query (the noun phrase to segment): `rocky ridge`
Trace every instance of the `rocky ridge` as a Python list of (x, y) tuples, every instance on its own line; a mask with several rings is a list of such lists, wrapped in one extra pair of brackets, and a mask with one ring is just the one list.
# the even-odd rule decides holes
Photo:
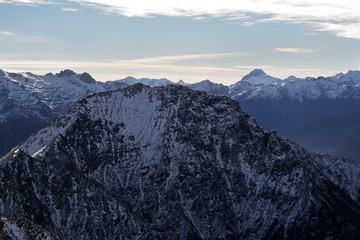
[(36, 222), (65, 239), (144, 239), (148, 238), (167, 239), (274, 239), (342, 238), (355, 239), (359, 235), (360, 223), (359, 193), (360, 185), (360, 168), (358, 164), (343, 159), (308, 152), (293, 142), (260, 128), (252, 117), (242, 110), (237, 102), (226, 97), (210, 95), (181, 86), (149, 87), (137, 84), (120, 90), (98, 93), (82, 99), (44, 128), (2, 158), (0, 162), (0, 215), (4, 217), (24, 216)]

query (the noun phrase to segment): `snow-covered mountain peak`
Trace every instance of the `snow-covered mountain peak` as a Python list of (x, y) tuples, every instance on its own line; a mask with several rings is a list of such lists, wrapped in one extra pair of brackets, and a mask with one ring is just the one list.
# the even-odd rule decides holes
[(334, 79), (338, 79), (343, 77), (344, 75), (344, 74), (340, 72), (341, 73), (338, 73), (330, 77), (330, 78)]
[(243, 82), (247, 82), (256, 85), (267, 85), (272, 84), (280, 80), (280, 79), (267, 75), (263, 70), (259, 69), (256, 69), (251, 72), (243, 77), (241, 81)]
[[(168, 116), (174, 114), (178, 103), (185, 98), (188, 98), (188, 94), (194, 92), (188, 88), (180, 85), (169, 85), (161, 87), (152, 88), (140, 83), (138, 83), (125, 88), (113, 91), (97, 93), (81, 99), (63, 114), (56, 118), (52, 124), (45, 127), (37, 134), (31, 137), (19, 147), (24, 151), (33, 157), (42, 156), (47, 152), (47, 147), (57, 141), (59, 135), (65, 135), (67, 131), (71, 130), (84, 115), (93, 121), (99, 121), (103, 123), (109, 124), (113, 127), (123, 126), (127, 126), (127, 135), (135, 137), (138, 139), (144, 139), (149, 138), (149, 142), (155, 143), (155, 138), (164, 133), (160, 128), (164, 128), (166, 122), (158, 121), (163, 117), (155, 115), (164, 114)], [(163, 112), (164, 105), (173, 104), (173, 108), (166, 110), (166, 113)], [(158, 127), (158, 134), (153, 131), (154, 125)], [(207, 96), (203, 91), (199, 96)]]
[(177, 82), (177, 84), (181, 85), (185, 85), (184, 86), (188, 84), (186, 83), (181, 79)]
[(297, 81), (301, 79), (296, 77), (297, 76), (292, 75), (288, 77), (283, 80), (283, 82), (286, 82)]
[(95, 92), (99, 92), (107, 90), (105, 87), (106, 83), (97, 82), (87, 73), (77, 74), (71, 70), (65, 70), (54, 75), (52, 74), (47, 74), (43, 76), (30, 73), (7, 73), (6, 71), (2, 79), (12, 85), (12, 92), (16, 91), (18, 98), (16, 100), (20, 105), (25, 106), (30, 105), (26, 99), (24, 96), (31, 95), (43, 104), (54, 111), (57, 114), (64, 110), (77, 100), (82, 97)]
[(346, 79), (350, 79), (356, 84), (360, 84), (360, 71), (356, 70), (355, 71), (351, 70), (347, 72), (342, 78)]
[(261, 69), (255, 69), (253, 70), (248, 74), (243, 77), (242, 80), (245, 81), (250, 78), (253, 77), (265, 75), (267, 74)]

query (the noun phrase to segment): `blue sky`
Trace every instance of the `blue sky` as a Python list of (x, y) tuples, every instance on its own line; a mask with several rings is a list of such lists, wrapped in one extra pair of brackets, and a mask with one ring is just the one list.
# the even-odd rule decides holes
[(196, 82), (207, 79), (225, 84), (234, 83), (255, 68), (261, 68), (270, 75), (281, 78), (293, 75), (300, 77), (313, 76), (327, 76), (346, 71), (360, 69), (360, 0), (331, 1), (319, 0), (314, 3), (310, 0), (290, 1), (266, 0), (217, 1), (187, 0), (178, 1), (162, 0), (143, 1), (133, 0), (73, 0), (69, 1), (39, 0), (0, 0), (0, 69), (12, 72), (29, 71), (40, 74), (59, 71), (66, 68), (72, 69), (77, 72), (88, 72), (100, 81), (120, 79), (128, 76), (158, 78), (167, 78), (174, 81)]

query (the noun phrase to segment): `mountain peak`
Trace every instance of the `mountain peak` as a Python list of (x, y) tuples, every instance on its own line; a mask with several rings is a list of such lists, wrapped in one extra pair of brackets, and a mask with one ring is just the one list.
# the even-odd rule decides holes
[(94, 83), (96, 82), (94, 78), (89, 74), (85, 72), (86, 73), (82, 73), (80, 76), (80, 80), (85, 81), (83, 82), (90, 83), (88, 84)]
[(64, 70), (59, 73), (58, 73), (54, 75), (58, 77), (62, 77), (75, 75), (77, 74), (73, 71), (69, 69), (65, 69), (67, 70)]
[(181, 78), (177, 83), (177, 84), (182, 85), (186, 85), (186, 84)]
[(246, 82), (257, 85), (263, 85), (272, 84), (280, 80), (280, 79), (267, 75), (263, 70), (259, 69), (255, 69), (246, 75), (242, 78), (241, 82)]
[(262, 75), (266, 75), (266, 73), (261, 69), (254, 69), (254, 70), (249, 73), (250, 74), (245, 75), (242, 79), (242, 81), (244, 81), (248, 79), (253, 77)]
[(355, 82), (360, 82), (360, 71), (356, 70), (350, 70), (343, 76), (348, 77), (352, 78)]

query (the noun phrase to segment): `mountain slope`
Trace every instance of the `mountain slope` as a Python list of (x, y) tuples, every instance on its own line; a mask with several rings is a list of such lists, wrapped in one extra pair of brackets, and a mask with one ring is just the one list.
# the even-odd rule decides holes
[(115, 82), (103, 83), (97, 82), (87, 73), (77, 74), (70, 70), (65, 70), (55, 74), (47, 74), (43, 76), (37, 75), (30, 73), (20, 73), (22, 74), (11, 73), (0, 70), (0, 155), (5, 153), (42, 127), (80, 98), (92, 93), (115, 89), (126, 86), (124, 84)]
[(16, 218), (0, 218), (0, 238), (4, 240), (57, 240), (61, 240), (59, 237), (48, 231), (43, 228), (30, 220), (23, 217), (18, 217)]
[(294, 143), (279, 136), (273, 132), (264, 132), (250, 116), (241, 109), (238, 103), (226, 97), (213, 96), (176, 85), (152, 88), (137, 84), (128, 88), (95, 94), (82, 99), (48, 125), (0, 160), (0, 214), (6, 217), (24, 215), (65, 239), (239, 239), (312, 238), (323, 239), (327, 237), (354, 239), (359, 235), (360, 223), (359, 194), (360, 184), (360, 169), (358, 164), (325, 155), (309, 153)]

